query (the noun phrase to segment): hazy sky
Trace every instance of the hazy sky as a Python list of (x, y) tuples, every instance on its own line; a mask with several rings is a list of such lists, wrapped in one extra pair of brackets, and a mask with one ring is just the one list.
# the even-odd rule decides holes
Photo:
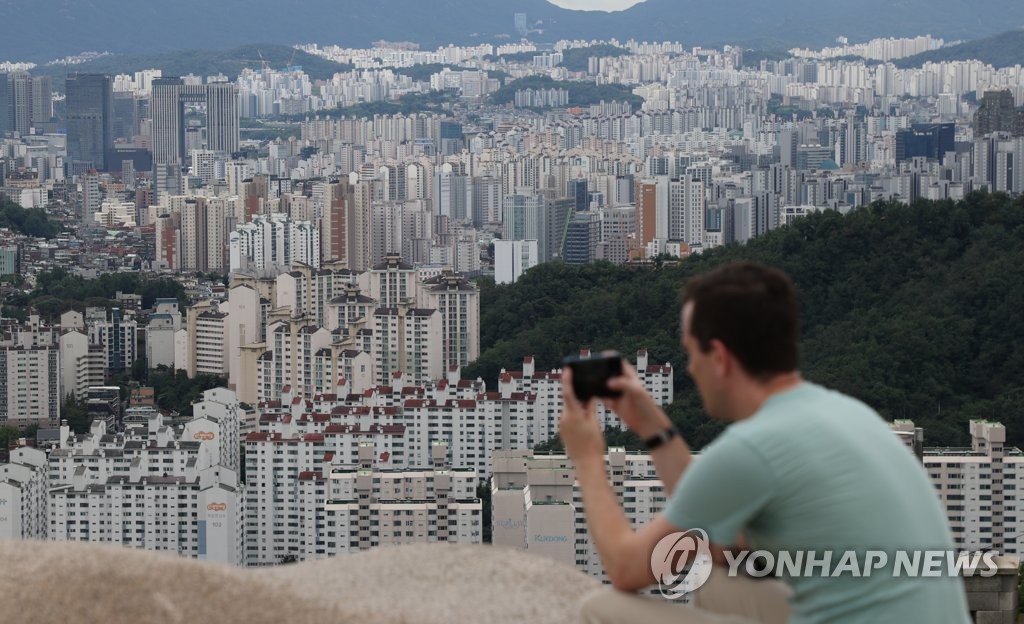
[(624, 9), (638, 3), (641, 0), (549, 0), (549, 2), (562, 7), (571, 9), (602, 10), (610, 11), (615, 10)]

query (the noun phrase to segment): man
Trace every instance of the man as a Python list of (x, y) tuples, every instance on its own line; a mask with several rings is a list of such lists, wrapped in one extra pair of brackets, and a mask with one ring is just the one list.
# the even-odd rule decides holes
[(688, 281), (682, 309), (682, 341), (689, 358), (687, 369), (709, 415), (730, 425), (697, 459), (630, 367), (608, 385), (622, 392), (621, 398), (603, 400), (649, 447), (659, 476), (670, 497), (663, 512), (637, 531), (632, 530), (607, 479), (604, 460), (605, 445), (593, 402), (583, 406), (573, 394), (570, 371), (563, 373), (564, 410), (559, 428), (568, 454), (574, 462), (590, 532), (614, 590), (604, 590), (583, 602), (583, 620), (590, 622), (956, 622), (970, 622), (961, 579), (944, 572), (938, 579), (894, 575), (892, 566), (867, 574), (794, 574), (779, 581), (730, 576), (717, 564), (708, 582), (692, 594), (689, 606), (627, 593), (655, 584), (651, 554), (662, 539), (682, 531), (701, 529), (707, 534), (716, 563), (726, 562), (723, 549), (763, 549), (774, 553), (833, 552), (837, 560), (844, 552), (895, 551), (954, 550), (944, 513), (923, 468), (874, 411), (858, 401), (803, 380), (798, 370), (799, 306), (793, 284), (781, 271), (751, 263), (736, 263)]

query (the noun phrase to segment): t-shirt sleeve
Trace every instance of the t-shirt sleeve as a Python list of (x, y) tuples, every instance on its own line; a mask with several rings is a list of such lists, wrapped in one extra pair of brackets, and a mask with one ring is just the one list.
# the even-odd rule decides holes
[(727, 546), (734, 544), (736, 536), (763, 507), (775, 492), (776, 482), (770, 467), (759, 452), (744, 440), (727, 432), (693, 460), (678, 483), (664, 510), (665, 519), (681, 530), (703, 529), (712, 542)]

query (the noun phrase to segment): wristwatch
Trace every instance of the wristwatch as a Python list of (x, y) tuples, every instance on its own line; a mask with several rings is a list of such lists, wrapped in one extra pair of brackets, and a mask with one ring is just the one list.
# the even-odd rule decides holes
[(680, 435), (678, 430), (674, 426), (670, 426), (656, 435), (646, 439), (643, 442), (648, 451), (652, 451), (660, 447), (675, 437)]

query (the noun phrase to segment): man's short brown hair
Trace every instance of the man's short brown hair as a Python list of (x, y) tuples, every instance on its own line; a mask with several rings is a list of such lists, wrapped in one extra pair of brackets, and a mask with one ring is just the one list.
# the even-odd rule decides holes
[(723, 343), (751, 376), (759, 378), (795, 371), (799, 364), (799, 305), (795, 286), (787, 275), (778, 269), (751, 262), (735, 262), (690, 279), (686, 286), (683, 303), (692, 303), (689, 331), (702, 351), (707, 352), (713, 339)]

